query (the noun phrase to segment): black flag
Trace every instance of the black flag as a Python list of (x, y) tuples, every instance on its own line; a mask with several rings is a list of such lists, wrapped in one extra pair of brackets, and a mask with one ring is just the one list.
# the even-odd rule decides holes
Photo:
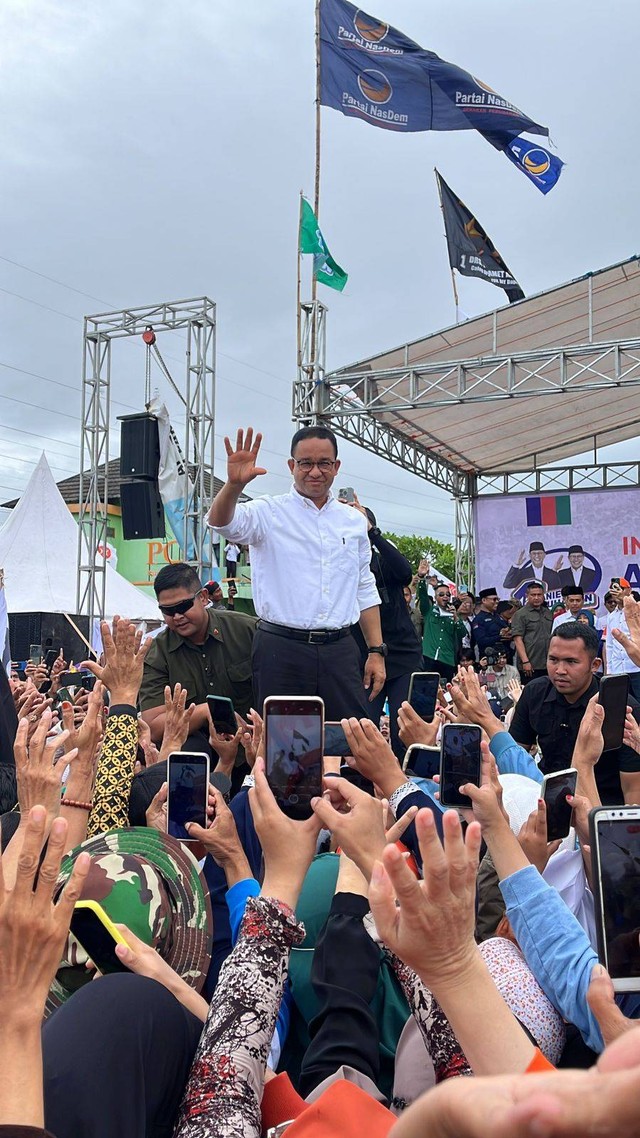
[(450, 266), (464, 275), (481, 278), (503, 289), (511, 303), (525, 298), (524, 293), (485, 231), (463, 202), (457, 197), (436, 170), (436, 174), (443, 211)]

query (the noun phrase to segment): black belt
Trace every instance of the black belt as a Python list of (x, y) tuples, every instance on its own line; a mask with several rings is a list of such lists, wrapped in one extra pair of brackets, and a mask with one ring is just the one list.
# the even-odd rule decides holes
[(307, 630), (297, 629), (260, 619), (257, 625), (258, 629), (286, 638), (313, 644), (322, 644), (331, 643), (351, 634), (351, 628)]

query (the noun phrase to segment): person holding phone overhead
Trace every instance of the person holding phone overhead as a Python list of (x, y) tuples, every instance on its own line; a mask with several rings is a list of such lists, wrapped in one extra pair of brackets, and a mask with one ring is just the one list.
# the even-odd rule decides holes
[[(326, 717), (332, 720), (353, 716), (370, 716), (368, 698), (373, 701), (384, 685), (386, 646), (381, 638), (380, 599), (370, 566), (371, 548), (364, 516), (335, 499), (331, 487), (340, 468), (335, 434), (324, 426), (300, 428), (293, 436), (288, 464), (294, 483), (288, 494), (239, 503), (244, 487), (267, 471), (257, 465), (262, 435), (239, 429), (234, 447), (226, 437), (227, 481), (212, 502), (208, 524), (228, 541), (250, 546), (254, 605), (259, 618), (253, 645), (253, 677), (258, 710), (267, 696), (297, 694), (324, 698)], [(363, 677), (358, 649), (350, 627), (358, 621), (368, 649)]]

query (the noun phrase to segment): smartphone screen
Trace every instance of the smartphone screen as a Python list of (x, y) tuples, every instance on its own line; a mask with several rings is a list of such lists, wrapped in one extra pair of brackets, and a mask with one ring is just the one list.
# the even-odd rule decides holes
[(42, 662), (42, 645), (31, 644), (29, 650), (29, 662), (37, 665)]
[(59, 650), (55, 648), (47, 650), (44, 661), (47, 668), (51, 669), (55, 661), (59, 656)]
[(421, 746), (417, 744), (412, 744), (407, 751), (403, 765), (405, 770), (419, 777), (431, 779), (440, 771), (440, 755), (438, 751), (431, 748)]
[(235, 735), (237, 730), (237, 724), (235, 718), (233, 704), (231, 698), (209, 695), (207, 701), (209, 712), (214, 729), (219, 734), (226, 734)]
[(547, 838), (548, 842), (567, 837), (571, 826), (572, 807), (566, 800), (567, 795), (575, 795), (577, 780), (577, 771), (572, 768), (545, 776), (544, 780), (543, 797), (546, 805), (547, 821)]
[(280, 808), (289, 816), (296, 819), (305, 819), (312, 815), (310, 800), (322, 794), (323, 725), (324, 705), (322, 700), (314, 697), (302, 698), (269, 697), (264, 704), (265, 758), (266, 777)]
[(351, 749), (345, 735), (344, 730), (339, 722), (327, 721), (324, 726), (324, 754), (328, 756), (339, 757), (351, 756)]
[(90, 959), (103, 974), (130, 970), (120, 961), (115, 952), (116, 941), (97, 915), (92, 909), (75, 907), (73, 913), (70, 924), (70, 931), (85, 951)]
[(420, 673), (416, 672), (411, 675), (408, 697), (408, 701), (419, 716), (426, 721), (432, 721), (435, 713), (438, 691), (441, 681), (440, 674), (426, 672)]
[(193, 822), (206, 827), (208, 796), (209, 774), (209, 757), (204, 753), (174, 753), (169, 756), (168, 767), (167, 832), (179, 840), (191, 840), (186, 829), (186, 823)]
[(442, 729), (441, 744), (440, 779), (440, 801), (443, 806), (471, 808), (471, 799), (459, 792), (459, 788), (462, 784), (469, 783), (480, 785), (481, 766), (481, 730), (479, 726), (467, 724), (445, 724)]
[(599, 698), (598, 702), (604, 707), (605, 714), (603, 727), (604, 751), (620, 747), (623, 741), (624, 727), (628, 697), (629, 683), (628, 674), (618, 674), (606, 676), (600, 681)]
[(596, 889), (600, 896), (596, 900), (596, 914), (599, 919), (599, 946), (602, 961), (609, 972), (617, 990), (640, 991), (640, 892), (638, 885), (640, 862), (640, 809), (635, 807), (595, 810), (589, 819), (592, 832), (592, 848), (595, 844), (598, 869)]

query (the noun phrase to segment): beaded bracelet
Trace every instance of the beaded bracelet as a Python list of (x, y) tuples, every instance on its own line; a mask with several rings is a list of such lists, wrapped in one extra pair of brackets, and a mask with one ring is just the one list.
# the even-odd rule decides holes
[(65, 795), (62, 800), (61, 805), (67, 807), (76, 808), (90, 812), (93, 806), (93, 802), (88, 802), (70, 799)]

